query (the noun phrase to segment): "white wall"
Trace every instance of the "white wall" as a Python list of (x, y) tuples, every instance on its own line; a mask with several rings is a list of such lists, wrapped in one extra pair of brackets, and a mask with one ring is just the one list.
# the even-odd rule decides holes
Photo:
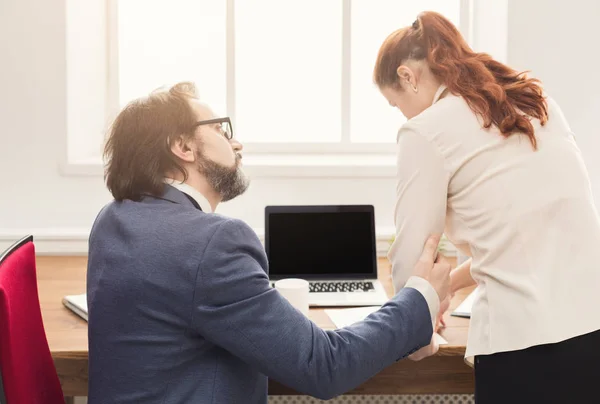
[(548, 93), (559, 103), (575, 134), (577, 142), (583, 153), (586, 164), (590, 173), (596, 203), (600, 205), (600, 132), (597, 120), (600, 116), (600, 58), (598, 41), (600, 37), (600, 1), (594, 0), (510, 0), (508, 11), (510, 26), (508, 40), (508, 62), (518, 69), (532, 71), (531, 75), (541, 79)]
[[(25, 232), (33, 232), (36, 237), (38, 252), (85, 252), (87, 233), (97, 211), (111, 199), (100, 177), (69, 177), (59, 175), (58, 167), (64, 152), (64, 141), (67, 129), (66, 0), (1, 0), (0, 5), (0, 137), (0, 196), (0, 249)], [(592, 114), (600, 112), (600, 83), (593, 74), (599, 56), (583, 51), (597, 48), (593, 40), (600, 35), (596, 19), (600, 13), (600, 4), (592, 0), (572, 0), (568, 2), (542, 0), (510, 1), (508, 11), (508, 62), (522, 68), (531, 68), (544, 79), (548, 89), (562, 105), (585, 152), (592, 176), (596, 198), (600, 198), (600, 162), (593, 162), (593, 153), (600, 154), (600, 138), (593, 129)], [(255, 179), (247, 194), (235, 201), (222, 205), (219, 212), (242, 218), (258, 229), (263, 227), (263, 209), (266, 204), (366, 203), (376, 205), (376, 225), (386, 237), (393, 224), (394, 182), (392, 178), (334, 179)], [(479, 47), (507, 42), (502, 38), (493, 38), (488, 41), (479, 41)], [(595, 34), (584, 35), (584, 30), (594, 30)], [(501, 59), (502, 52), (494, 51)]]

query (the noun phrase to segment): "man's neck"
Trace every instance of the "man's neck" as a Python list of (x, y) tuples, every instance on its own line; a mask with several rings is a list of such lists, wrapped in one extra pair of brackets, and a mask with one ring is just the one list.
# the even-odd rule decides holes
[(221, 198), (219, 194), (215, 192), (213, 188), (209, 185), (205, 178), (198, 173), (192, 172), (188, 174), (188, 178), (184, 181), (183, 175), (178, 172), (167, 176), (179, 182), (183, 182), (190, 186), (204, 196), (208, 201), (211, 207), (213, 212), (216, 210), (217, 206), (221, 201)]

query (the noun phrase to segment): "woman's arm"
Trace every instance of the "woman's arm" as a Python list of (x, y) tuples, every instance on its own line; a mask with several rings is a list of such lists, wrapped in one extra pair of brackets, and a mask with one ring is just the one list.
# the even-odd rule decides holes
[(475, 280), (472, 277), (470, 272), (472, 259), (470, 258), (461, 264), (452, 271), (450, 275), (451, 281), (451, 287), (450, 292), (452, 296), (456, 292), (464, 288), (472, 286), (476, 284)]
[[(443, 157), (432, 143), (422, 135), (403, 126), (398, 135), (398, 148), (396, 202), (394, 215), (396, 230), (396, 236), (388, 254), (392, 267), (392, 279), (396, 292), (402, 288), (412, 273), (411, 272), (421, 253), (422, 246), (431, 234), (443, 234), (446, 213), (447, 193), (449, 176), (446, 170)], [(437, 350), (435, 339), (432, 335), (432, 343), (409, 357), (414, 360), (419, 360)], [(448, 299), (444, 299), (432, 310), (432, 320), (435, 331), (440, 320), (440, 309), (444, 310)]]
[(445, 322), (443, 318), (444, 314), (449, 308), (451, 300), (456, 292), (462, 289), (476, 284), (475, 280), (471, 277), (470, 270), (472, 258), (470, 258), (458, 266), (450, 274), (450, 281), (451, 283), (449, 295), (446, 300), (441, 302), (439, 312), (434, 330), (437, 332), (441, 328), (445, 328)]
[(398, 137), (397, 183), (396, 192), (395, 218), (396, 236), (388, 254), (392, 269), (393, 284), (396, 291), (402, 288), (412, 273), (412, 269), (415, 265), (421, 253), (422, 247), (430, 235), (443, 233), (445, 221), (448, 182), (449, 176), (444, 165), (444, 159), (433, 144), (424, 136), (405, 127), (400, 130)]

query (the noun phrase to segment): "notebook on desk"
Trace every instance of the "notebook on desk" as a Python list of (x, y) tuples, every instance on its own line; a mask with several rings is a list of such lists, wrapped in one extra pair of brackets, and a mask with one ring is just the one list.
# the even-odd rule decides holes
[(465, 299), (451, 314), (452, 316), (459, 317), (470, 318), (471, 316), (472, 305), (473, 305), (476, 295), (477, 289), (474, 289)]
[(87, 296), (84, 292), (84, 294), (72, 295), (65, 296), (62, 301), (64, 306), (71, 310), (82, 318), (87, 321), (88, 319), (87, 300)]

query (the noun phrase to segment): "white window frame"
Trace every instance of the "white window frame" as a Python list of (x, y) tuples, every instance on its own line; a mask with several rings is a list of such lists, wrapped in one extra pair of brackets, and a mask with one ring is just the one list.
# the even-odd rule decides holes
[[(282, 143), (244, 142), (245, 166), (250, 175), (264, 177), (395, 177), (395, 143), (352, 143), (350, 130), (351, 68), (350, 60), (351, 44), (351, 0), (342, 0), (342, 90), (340, 100), (342, 104), (341, 141), (332, 143)], [(117, 0), (106, 0), (106, 34), (107, 40), (106, 57), (107, 75), (106, 80), (105, 111), (106, 121), (111, 121), (120, 110), (119, 95), (118, 25)], [(235, 129), (235, 47), (234, 0), (227, 0), (227, 13), (226, 48), (227, 61), (226, 84), (226, 107)], [(65, 157), (61, 167), (61, 172), (66, 175), (102, 175), (102, 164), (99, 156), (86, 160), (74, 162), (68, 159), (68, 141), (67, 139)], [(469, 43), (473, 43), (473, 0), (461, 0), (459, 29)]]

